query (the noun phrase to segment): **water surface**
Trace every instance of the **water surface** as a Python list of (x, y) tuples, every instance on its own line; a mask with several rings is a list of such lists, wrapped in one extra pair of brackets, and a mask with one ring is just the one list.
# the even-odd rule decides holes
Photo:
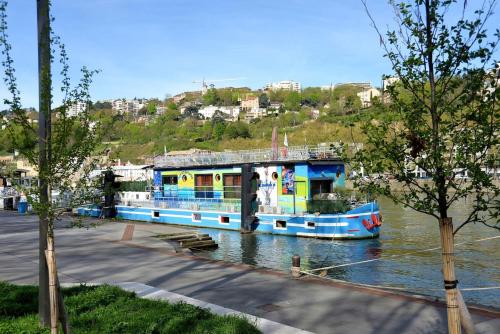
[[(380, 200), (384, 221), (379, 239), (335, 241), (262, 234), (241, 234), (236, 231), (228, 231), (209, 229), (199, 229), (214, 238), (220, 245), (216, 251), (198, 253), (199, 255), (230, 262), (242, 263), (285, 271), (289, 271), (293, 254), (301, 255), (301, 264), (303, 269), (311, 269), (374, 259), (380, 260), (328, 270), (327, 275), (333, 278), (351, 282), (404, 288), (408, 291), (443, 298), (444, 292), (439, 290), (442, 286), (441, 263), (440, 250), (416, 253), (405, 257), (402, 254), (438, 247), (440, 243), (437, 221), (433, 218), (396, 205), (386, 199)], [(500, 286), (500, 265), (498, 256), (500, 249), (500, 238), (476, 242), (475, 240), (491, 237), (500, 236), (498, 231), (480, 224), (470, 224), (462, 229), (455, 238), (455, 243), (468, 243), (456, 246), (456, 274), (462, 288)], [(484, 290), (480, 291), (462, 291), (467, 302), (500, 308), (500, 290)], [(456, 224), (466, 217), (468, 204), (464, 202), (451, 209), (451, 214)]]

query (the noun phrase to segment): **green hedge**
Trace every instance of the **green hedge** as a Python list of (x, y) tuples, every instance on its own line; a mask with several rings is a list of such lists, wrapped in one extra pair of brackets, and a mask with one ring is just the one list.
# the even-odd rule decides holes
[(138, 192), (142, 192), (146, 191), (147, 183), (147, 181), (126, 181), (124, 182), (120, 182), (119, 192), (129, 191)]
[(326, 214), (343, 213), (351, 209), (349, 203), (345, 200), (307, 200), (307, 213), (315, 213), (320, 212), (318, 213)]

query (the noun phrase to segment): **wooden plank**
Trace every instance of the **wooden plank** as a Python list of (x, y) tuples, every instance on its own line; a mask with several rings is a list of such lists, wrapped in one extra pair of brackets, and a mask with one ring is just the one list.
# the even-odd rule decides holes
[(174, 236), (183, 235), (192, 234), (196, 234), (196, 232), (184, 231), (180, 232), (172, 233), (158, 234), (154, 237), (160, 238)]
[(209, 235), (207, 234), (185, 234), (187, 235), (182, 235), (167, 237), (162, 237), (159, 239), (166, 240), (171, 240), (178, 241), (188, 239), (192, 239), (204, 237), (209, 237)]
[(185, 245), (195, 242), (208, 241), (212, 241), (211, 237), (200, 237), (202, 238), (197, 238), (181, 240), (179, 242), (180, 246)]
[(180, 243), (180, 246), (183, 248), (189, 248), (193, 247), (195, 248), (201, 246), (214, 245), (216, 244), (215, 241), (211, 240), (207, 240), (203, 241), (196, 241), (184, 242)]

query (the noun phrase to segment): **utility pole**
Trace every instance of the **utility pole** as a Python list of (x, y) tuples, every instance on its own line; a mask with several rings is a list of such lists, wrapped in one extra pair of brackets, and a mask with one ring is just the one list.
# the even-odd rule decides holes
[(38, 45), (39, 99), (39, 192), (40, 203), (42, 208), (39, 214), (39, 303), (38, 308), (40, 326), (47, 327), (50, 323), (50, 314), (49, 291), (48, 270), (45, 252), (47, 248), (48, 221), (48, 214), (47, 210), (50, 198), (48, 177), (50, 158), (51, 114), (51, 86), (50, 41), (50, 27), (49, 0), (37, 0), (37, 23)]

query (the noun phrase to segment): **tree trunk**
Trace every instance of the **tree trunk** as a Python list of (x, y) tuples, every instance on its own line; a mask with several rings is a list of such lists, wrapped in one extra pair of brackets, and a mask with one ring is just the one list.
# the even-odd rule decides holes
[(39, 300), (38, 308), (40, 325), (44, 327), (48, 326), (50, 319), (49, 292), (48, 271), (45, 252), (47, 248), (48, 224), (49, 223), (47, 211), (49, 204), (48, 181), (48, 169), (49, 163), (47, 153), (47, 149), (50, 144), (50, 140), (51, 90), (50, 49), (50, 27), (49, 4), (49, 0), (37, 0), (37, 21), (38, 43), (39, 97), (39, 179), (40, 183), (39, 190), (39, 199), (41, 209), (39, 213)]
[(448, 324), (448, 330), (450, 334), (457, 334), (461, 333), (460, 315), (457, 297), (457, 283), (454, 268), (454, 254), (453, 231), (452, 218), (440, 218), (439, 223), (441, 240), (442, 252), (444, 285), (446, 293)]
[(58, 302), (57, 275), (56, 262), (54, 250), (53, 230), (52, 233), (48, 235), (47, 240), (47, 248), (46, 253), (47, 263), (49, 271), (49, 285), (50, 307), (50, 320), (51, 334), (57, 334), (58, 332)]

